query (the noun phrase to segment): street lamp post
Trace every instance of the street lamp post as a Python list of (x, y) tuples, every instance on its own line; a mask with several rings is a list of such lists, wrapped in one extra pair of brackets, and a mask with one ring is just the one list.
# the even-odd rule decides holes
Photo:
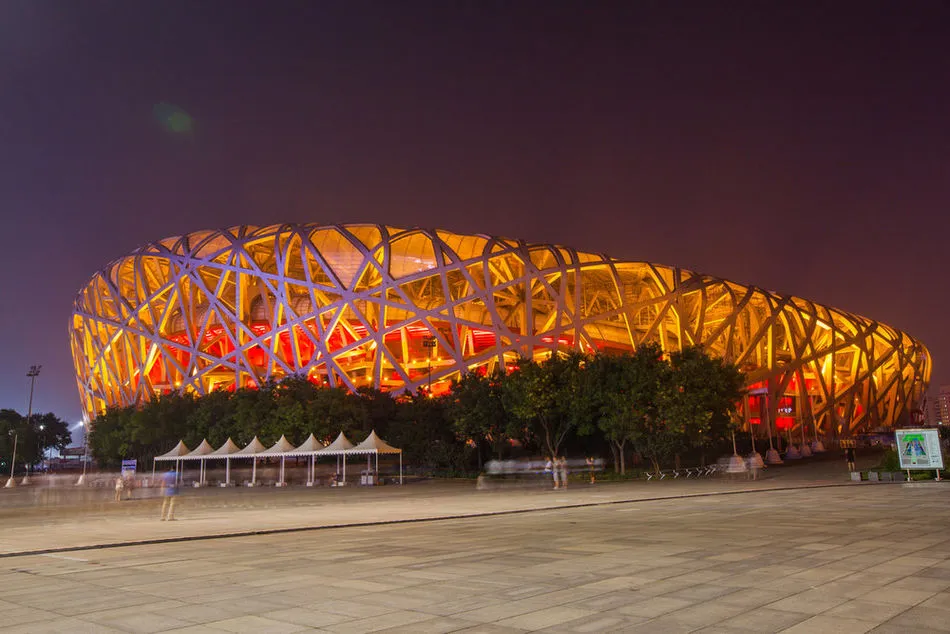
[(4, 488), (12, 488), (16, 486), (14, 478), (14, 474), (16, 453), (18, 437), (18, 433), (12, 429), (8, 433), (14, 436), (14, 442), (13, 453), (11, 463), (11, 472), (10, 477), (6, 483)]
[[(41, 459), (40, 463), (42, 468), (43, 463), (43, 459), (46, 453), (45, 438), (45, 424), (40, 424), (39, 429), (41, 433), (41, 444), (40, 451)], [(46, 472), (47, 478), (48, 482), (49, 468), (47, 464)]]
[[(32, 408), (32, 403), (35, 381), (40, 372), (42, 365), (32, 365), (26, 375), (31, 379), (30, 395), (28, 409), (27, 425), (28, 429), (31, 429)], [(22, 482), (23, 485), (29, 484), (29, 469), (27, 469)]]
[(85, 421), (80, 421), (79, 425), (83, 427), (84, 431), (83, 458), (82, 456), (82, 473), (80, 477), (76, 482), (76, 486), (81, 486), (85, 484), (86, 467), (87, 457), (86, 458), (87, 449), (88, 429)]
[[(33, 395), (36, 377), (40, 374), (41, 365), (32, 365), (26, 375), (31, 379), (31, 384), (28, 409), (27, 426), (31, 427), (32, 409), (32, 405)], [(11, 463), (11, 475), (5, 486), (7, 488), (11, 488), (17, 485), (14, 480), (15, 462), (18, 438), (18, 434), (14, 431), (14, 448)], [(28, 472), (24, 477), (23, 484), (29, 484)]]

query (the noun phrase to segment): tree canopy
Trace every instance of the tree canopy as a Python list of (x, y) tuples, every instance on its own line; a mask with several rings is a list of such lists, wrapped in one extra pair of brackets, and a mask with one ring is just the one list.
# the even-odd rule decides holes
[(629, 354), (554, 354), (543, 360), (521, 359), (512, 372), (466, 373), (457, 378), (448, 394), (433, 398), (424, 391), (394, 395), (366, 388), (354, 392), (316, 385), (305, 377), (294, 376), (253, 389), (215, 392), (199, 397), (174, 393), (163, 394), (138, 407), (109, 409), (95, 420), (89, 439), (92, 454), (101, 466), (114, 467), (124, 458), (148, 459), (170, 449), (180, 439), (193, 448), (204, 438), (217, 447), (229, 437), (242, 446), (256, 435), (267, 445), (284, 435), (292, 442), (300, 443), (311, 433), (326, 443), (342, 431), (358, 442), (372, 430), (404, 450), (407, 463), (458, 473), (480, 469), (484, 457), (502, 458), (515, 454), (560, 456), (567, 453), (612, 451), (618, 471), (626, 471), (626, 457), (632, 450), (658, 465), (676, 453), (717, 444), (731, 433), (731, 416), (741, 396), (743, 376), (735, 367), (692, 347), (666, 356), (658, 346), (646, 345)]

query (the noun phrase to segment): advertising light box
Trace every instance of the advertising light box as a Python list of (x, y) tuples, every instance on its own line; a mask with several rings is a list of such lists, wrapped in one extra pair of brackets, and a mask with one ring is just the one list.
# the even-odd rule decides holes
[(923, 469), (927, 470), (943, 468), (943, 463), (938, 430), (934, 429), (905, 429), (896, 431), (896, 440), (899, 456), (901, 469)]

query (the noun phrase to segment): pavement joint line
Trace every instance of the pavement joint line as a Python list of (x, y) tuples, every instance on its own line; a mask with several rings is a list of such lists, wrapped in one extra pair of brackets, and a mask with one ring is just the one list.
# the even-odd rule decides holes
[(268, 535), (324, 530), (433, 522), (519, 514), (565, 509), (584, 508), (624, 504), (743, 494), (839, 487), (898, 484), (909, 484), (906, 482), (841, 482), (835, 483), (808, 484), (762, 488), (682, 494), (669, 496), (562, 504), (534, 508), (491, 511), (417, 518), (408, 518), (281, 528), (263, 529), (210, 534), (147, 539), (23, 551), (0, 553), (0, 559), (127, 547)]

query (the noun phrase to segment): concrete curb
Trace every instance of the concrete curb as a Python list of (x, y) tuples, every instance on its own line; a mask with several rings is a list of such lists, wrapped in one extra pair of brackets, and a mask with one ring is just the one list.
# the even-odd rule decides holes
[(59, 547), (0, 553), (0, 559), (126, 547), (254, 536), (347, 528), (431, 522), (509, 515), (564, 509), (581, 508), (719, 496), (837, 487), (912, 484), (905, 482), (844, 482), (838, 483), (809, 484), (726, 491), (682, 494), (676, 495), (568, 504), (564, 503), (534, 508), (479, 512), (428, 517), (341, 523), (310, 526), (253, 530), (175, 537), (158, 538), (94, 544), (79, 546)]

